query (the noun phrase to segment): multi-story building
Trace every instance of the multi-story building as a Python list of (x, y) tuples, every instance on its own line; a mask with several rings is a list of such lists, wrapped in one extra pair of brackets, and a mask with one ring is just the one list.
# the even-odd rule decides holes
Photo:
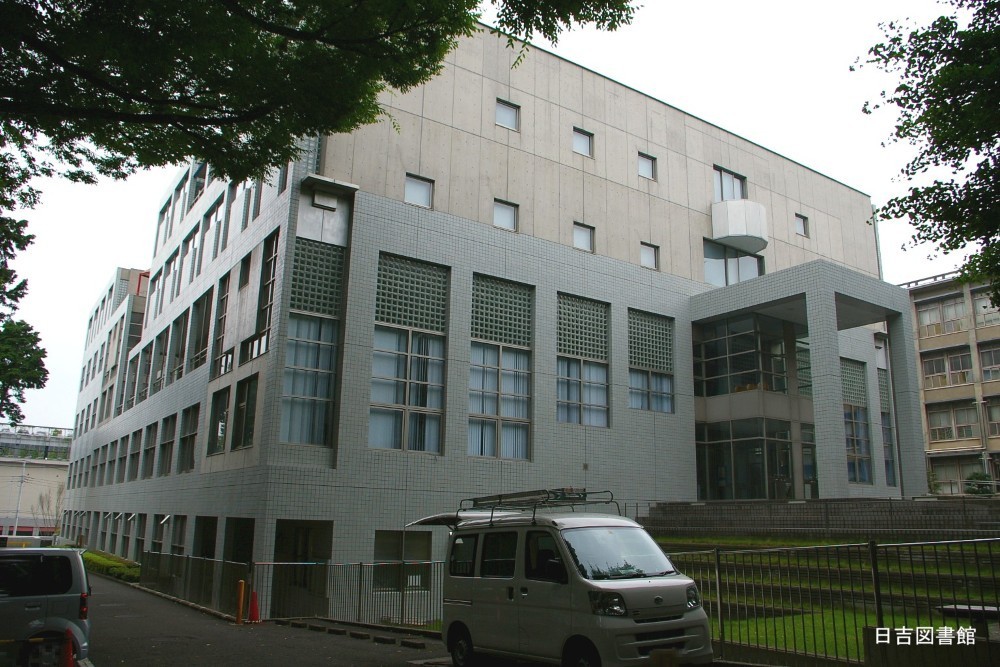
[(135, 557), (144, 549), (244, 561), (389, 561), (442, 555), (442, 536), (403, 527), (425, 514), (454, 508), (462, 497), (545, 487), (609, 488), (623, 501), (901, 496), (926, 492), (913, 335), (907, 291), (881, 281), (869, 196), (729, 132), (538, 48), (517, 67), (505, 40), (483, 33), (463, 40), (434, 80), (405, 94), (385, 95), (386, 122), (304, 143), (303, 156), (260, 182), (232, 183), (213, 177), (210, 165), (194, 164), (180, 174), (159, 215), (141, 340), (127, 353), (122, 394), (74, 442), (65, 530), (97, 546)]
[(73, 436), (72, 429), (26, 425), (0, 424), (0, 546), (17, 544), (34, 545), (38, 542), (16, 540), (19, 538), (39, 538), (50, 540), (55, 533), (62, 516), (61, 506), (65, 493), (70, 446)]
[(958, 282), (955, 272), (906, 283), (912, 302), (913, 320), (916, 331), (921, 377), (921, 400), (928, 467), (934, 492), (954, 494), (967, 492), (968, 480), (981, 472), (995, 481), (1000, 477), (1000, 310), (991, 303), (988, 286)]

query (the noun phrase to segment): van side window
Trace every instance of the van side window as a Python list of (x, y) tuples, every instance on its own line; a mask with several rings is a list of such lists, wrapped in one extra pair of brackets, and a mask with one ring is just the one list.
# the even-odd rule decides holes
[(462, 535), (454, 538), (451, 550), (449, 564), (449, 572), (451, 576), (466, 577), (470, 577), (474, 575), (474, 569), (477, 540), (478, 535)]
[(560, 581), (565, 582), (566, 573), (555, 540), (550, 533), (539, 531), (528, 531), (527, 536), (527, 542), (525, 552), (525, 576), (529, 579), (548, 581)]
[(488, 533), (484, 535), (480, 573), (484, 577), (493, 577), (512, 578), (514, 574), (517, 542), (517, 532), (497, 532), (495, 533)]

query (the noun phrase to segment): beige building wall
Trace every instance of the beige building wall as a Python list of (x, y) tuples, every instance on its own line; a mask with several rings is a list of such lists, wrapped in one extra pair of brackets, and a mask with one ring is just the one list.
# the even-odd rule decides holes
[[(407, 94), (385, 94), (386, 119), (350, 134), (328, 136), (321, 159), (323, 175), (358, 185), (362, 190), (401, 200), (407, 173), (435, 181), (433, 209), (491, 225), (495, 198), (519, 205), (518, 232), (571, 246), (574, 220), (595, 228), (595, 253), (639, 265), (640, 242), (660, 247), (660, 271), (702, 282), (703, 239), (712, 237), (713, 169), (718, 166), (746, 177), (749, 200), (765, 205), (771, 242), (762, 253), (768, 274), (821, 257), (877, 277), (877, 251), (869, 197), (775, 153), (641, 93), (538, 48), (531, 48), (521, 64), (512, 68), (517, 52), (486, 31), (467, 39), (449, 55), (442, 74)], [(520, 130), (510, 130), (494, 122), (497, 99), (520, 106)], [(572, 148), (574, 127), (593, 134), (593, 157), (576, 154)], [(638, 153), (656, 158), (656, 180), (638, 176)], [(795, 213), (808, 217), (809, 236), (795, 232)]]
[[(0, 536), (14, 535), (15, 519), (18, 526), (17, 535), (31, 535), (50, 534), (56, 528), (61, 517), (61, 503), (66, 484), (68, 461), (35, 460), (9, 457), (2, 457), (0, 461)], [(52, 506), (45, 512), (44, 503), (39, 498), (47, 494)]]

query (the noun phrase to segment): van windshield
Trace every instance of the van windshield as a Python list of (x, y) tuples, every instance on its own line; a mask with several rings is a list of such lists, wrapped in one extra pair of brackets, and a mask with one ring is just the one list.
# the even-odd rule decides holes
[(641, 528), (621, 526), (617, 527), (593, 527), (566, 529), (561, 532), (577, 568), (583, 577), (594, 580), (654, 577), (672, 574), (676, 572), (670, 561), (646, 531)]

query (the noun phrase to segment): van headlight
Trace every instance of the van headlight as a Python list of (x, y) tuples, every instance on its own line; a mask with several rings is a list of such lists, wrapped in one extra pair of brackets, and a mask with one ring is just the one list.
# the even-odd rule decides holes
[(589, 596), (592, 612), (594, 615), (613, 616), (625, 616), (627, 612), (626, 604), (623, 598), (619, 593), (613, 592), (608, 592), (590, 591)]
[(688, 609), (695, 609), (701, 606), (702, 602), (700, 594), (696, 585), (691, 585), (687, 587), (686, 592), (687, 600), (686, 605)]

